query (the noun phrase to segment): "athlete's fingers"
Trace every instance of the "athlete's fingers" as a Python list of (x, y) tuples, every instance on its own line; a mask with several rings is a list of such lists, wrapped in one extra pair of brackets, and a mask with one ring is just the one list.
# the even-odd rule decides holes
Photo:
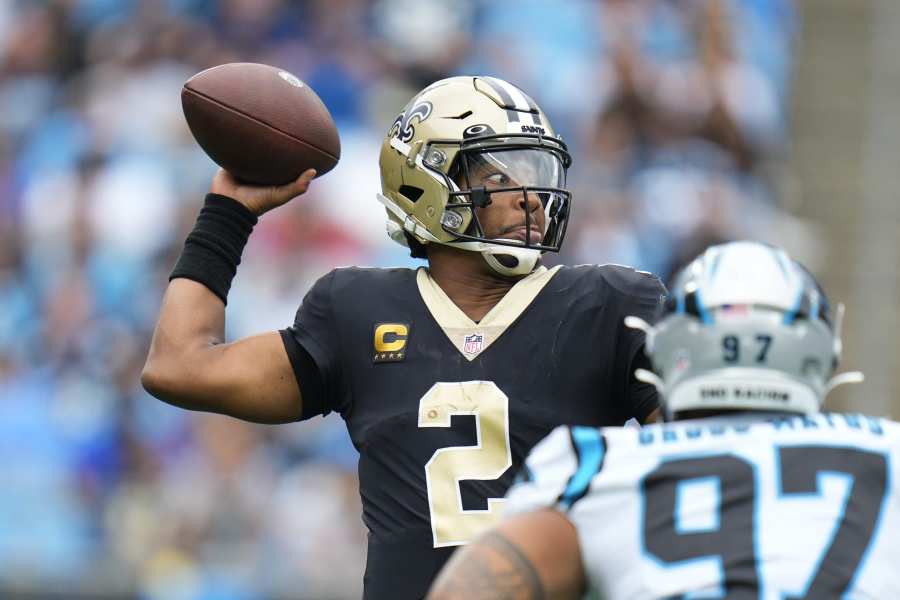
[(295, 193), (296, 196), (304, 193), (308, 190), (310, 183), (317, 173), (316, 170), (311, 168), (303, 172), (291, 185), (292, 189)]
[(270, 197), (275, 206), (283, 204), (298, 196), (302, 195), (308, 190), (310, 182), (316, 175), (315, 169), (309, 169), (305, 171), (294, 181), (281, 186), (277, 186), (269, 188)]

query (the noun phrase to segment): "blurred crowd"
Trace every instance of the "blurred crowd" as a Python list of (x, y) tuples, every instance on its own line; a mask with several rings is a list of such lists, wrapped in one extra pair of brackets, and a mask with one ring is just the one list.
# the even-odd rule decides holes
[(168, 274), (197, 212), (215, 167), (193, 141), (182, 116), (179, 98), (182, 82), (202, 69), (230, 61), (263, 62), (291, 71), (317, 91), (338, 123), (343, 149), (341, 163), (304, 197), (262, 218), (245, 253), (227, 308), (229, 338), (289, 326), (306, 288), (335, 265), (415, 265), (384, 233), (384, 213), (373, 197), (379, 186), (377, 157), (380, 141), (392, 119), (415, 92), (437, 78), (464, 73), (496, 75), (517, 84), (540, 103), (573, 151), (570, 185), (576, 202), (564, 252), (550, 261), (629, 264), (664, 277), (709, 243), (744, 237), (801, 244), (815, 236), (785, 209), (783, 162), (787, 152), (792, 50), (797, 24), (791, 0), (304, 0), (0, 0), (0, 457), (0, 595), (168, 599), (359, 598), (365, 549), (356, 481), (356, 456), (340, 420), (334, 416), (298, 425), (264, 427), (172, 408), (146, 395), (138, 379)]

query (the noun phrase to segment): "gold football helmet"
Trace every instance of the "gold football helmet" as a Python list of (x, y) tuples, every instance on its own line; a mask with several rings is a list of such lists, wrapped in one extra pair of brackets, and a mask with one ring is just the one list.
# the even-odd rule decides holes
[[(492, 77), (460, 76), (437, 81), (416, 95), (396, 118), (383, 142), (380, 155), (382, 190), (377, 199), (387, 208), (389, 237), (403, 245), (436, 243), (481, 253), (492, 268), (502, 275), (517, 276), (530, 273), (537, 265), (542, 251), (559, 252), (565, 233), (573, 195), (565, 188), (567, 170), (572, 161), (566, 146), (554, 133), (544, 113), (529, 96), (508, 82)], [(524, 240), (486, 238), (474, 209), (491, 204), (491, 194), (517, 192), (540, 199), (545, 217), (543, 237), (538, 243), (526, 235)], [(470, 186), (469, 172), (487, 166), (499, 173), (495, 184)], [(526, 231), (531, 229), (533, 216), (526, 208), (523, 202), (523, 221)]]

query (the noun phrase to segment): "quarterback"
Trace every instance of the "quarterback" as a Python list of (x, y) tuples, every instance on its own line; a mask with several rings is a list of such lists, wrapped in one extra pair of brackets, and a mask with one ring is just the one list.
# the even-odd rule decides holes
[(900, 598), (896, 569), (900, 562), (900, 424), (876, 417), (820, 412), (824, 396), (836, 384), (862, 379), (858, 372), (832, 376), (840, 354), (840, 307), (834, 316), (823, 293), (808, 273), (779, 249), (743, 242), (710, 248), (677, 278), (665, 316), (652, 328), (639, 318), (628, 322), (648, 332), (647, 345), (654, 371), (638, 375), (660, 387), (667, 422), (636, 429), (561, 427), (536, 446), (508, 497), (507, 520), (455, 556), (437, 582), (430, 599), (580, 598), (588, 590), (608, 599), (695, 598), (777, 599)]
[(454, 550), (499, 521), (505, 507), (504, 495), (529, 449), (559, 425), (614, 426), (633, 418), (644, 422), (657, 408), (657, 390), (633, 375), (647, 360), (643, 353), (645, 333), (624, 327), (627, 314), (651, 319), (659, 307), (665, 290), (655, 277), (619, 266), (543, 267), (541, 254), (560, 250), (572, 210), (572, 197), (565, 184), (571, 156), (536, 103), (517, 87), (496, 78), (468, 76), (439, 80), (415, 96), (392, 123), (381, 148), (382, 204), (386, 207), (388, 235), (428, 263), (418, 270), (342, 268), (323, 276), (306, 295), (290, 328), (228, 343), (224, 341), (224, 305), (245, 242), (258, 216), (307, 190), (313, 172), (282, 188), (247, 187), (220, 170), (171, 278), (141, 381), (160, 399), (186, 408), (219, 412), (258, 422), (289, 422), (338, 411), (360, 456), (358, 477), (369, 541), (365, 598), (423, 598), (438, 570)]

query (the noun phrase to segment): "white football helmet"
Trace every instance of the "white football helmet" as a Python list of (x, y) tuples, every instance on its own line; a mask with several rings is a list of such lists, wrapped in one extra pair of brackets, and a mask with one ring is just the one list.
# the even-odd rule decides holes
[(843, 305), (832, 315), (826, 296), (809, 272), (780, 249), (755, 242), (736, 242), (711, 247), (678, 274), (660, 321), (653, 327), (637, 317), (626, 317), (626, 325), (646, 331), (646, 349), (655, 373), (638, 369), (637, 378), (655, 385), (662, 395), (666, 418), (686, 410), (749, 410), (812, 413), (821, 410), (826, 394), (837, 384), (862, 381), (862, 373), (847, 373), (832, 378), (841, 353), (840, 331)]
[[(416, 95), (396, 118), (383, 142), (380, 157), (382, 192), (377, 198), (387, 209), (389, 237), (403, 245), (437, 243), (480, 253), (495, 271), (507, 277), (529, 274), (537, 265), (542, 252), (559, 250), (565, 235), (571, 203), (571, 193), (565, 189), (567, 169), (572, 162), (566, 146), (554, 133), (545, 115), (532, 99), (515, 86), (494, 77), (459, 76), (437, 81)], [(490, 205), (492, 193), (531, 193), (540, 199), (545, 217), (543, 237), (539, 242), (487, 238), (474, 209)], [(489, 187), (469, 185), (469, 171), (486, 166), (502, 174), (500, 183)], [(523, 208), (523, 223), (527, 232), (531, 227), (532, 213)]]

